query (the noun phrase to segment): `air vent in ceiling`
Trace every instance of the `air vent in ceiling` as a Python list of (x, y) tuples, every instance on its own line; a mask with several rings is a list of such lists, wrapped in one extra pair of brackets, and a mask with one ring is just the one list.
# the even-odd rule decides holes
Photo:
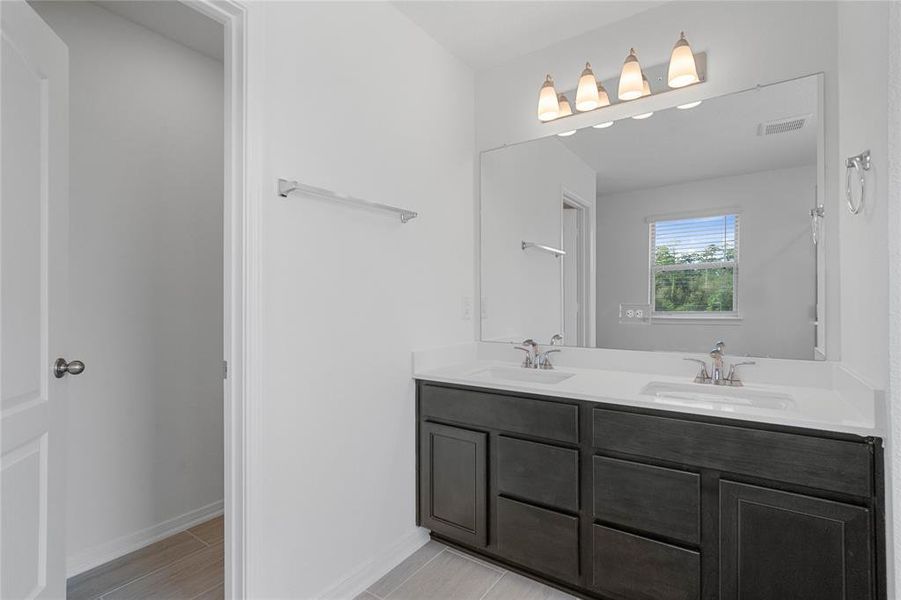
[(811, 115), (803, 115), (780, 119), (758, 124), (757, 136), (766, 136), (795, 131), (802, 129), (806, 124)]

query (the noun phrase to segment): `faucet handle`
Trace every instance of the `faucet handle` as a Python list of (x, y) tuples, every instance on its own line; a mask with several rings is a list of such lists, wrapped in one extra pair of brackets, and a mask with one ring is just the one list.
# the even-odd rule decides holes
[(515, 349), (523, 351), (526, 353), (525, 357), (521, 366), (524, 368), (532, 368), (533, 364), (532, 352), (532, 348), (527, 346), (514, 346)]
[(554, 335), (553, 335), (550, 341), (550, 345), (554, 346), (557, 345), (562, 345), (564, 340), (562, 334), (556, 334)]
[(558, 353), (562, 351), (558, 348), (546, 350), (538, 354), (536, 358), (536, 366), (541, 369), (549, 370), (554, 368), (550, 360), (548, 355), (552, 353)]
[(728, 385), (737, 386), (742, 386), (743, 384), (738, 378), (737, 380), (735, 371), (737, 367), (741, 366), (750, 365), (756, 365), (756, 361), (742, 361), (731, 365), (728, 374), (726, 378)]
[(707, 369), (707, 363), (703, 360), (692, 358), (685, 358), (682, 360), (698, 363), (701, 367), (699, 371), (694, 380), (695, 383), (708, 383), (712, 380)]

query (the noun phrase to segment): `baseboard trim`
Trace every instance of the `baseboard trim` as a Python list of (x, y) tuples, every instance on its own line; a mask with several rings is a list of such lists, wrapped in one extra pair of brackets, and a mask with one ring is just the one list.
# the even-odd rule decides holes
[(98, 566), (115, 559), (217, 516), (223, 514), (223, 501), (218, 501), (139, 531), (90, 548), (67, 558), (66, 562), (67, 578), (83, 573)]
[(428, 542), (430, 538), (427, 530), (418, 527), (399, 539), (386, 550), (357, 568), (341, 581), (327, 589), (318, 596), (320, 600), (348, 600), (356, 597), (405, 559)]

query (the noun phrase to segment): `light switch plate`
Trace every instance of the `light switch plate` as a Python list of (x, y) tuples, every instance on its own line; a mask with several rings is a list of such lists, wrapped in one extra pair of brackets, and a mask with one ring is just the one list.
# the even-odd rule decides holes
[(619, 309), (619, 322), (622, 324), (650, 324), (651, 308), (649, 304), (632, 304), (622, 303)]

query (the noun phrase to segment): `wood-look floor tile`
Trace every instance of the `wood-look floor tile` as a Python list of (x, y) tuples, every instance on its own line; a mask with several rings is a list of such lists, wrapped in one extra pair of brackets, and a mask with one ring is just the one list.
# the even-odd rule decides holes
[(454, 553), (445, 551), (437, 556), (388, 596), (388, 600), (416, 600), (433, 599), (478, 600), (500, 579), (502, 573)]
[(514, 573), (507, 572), (502, 578), (485, 596), (483, 600), (575, 600), (574, 597), (558, 590)]
[(86, 600), (93, 599), (187, 556), (203, 548), (204, 544), (188, 533), (182, 532), (99, 566), (89, 571), (70, 578), (67, 583), (67, 600)]
[(223, 542), (224, 538), (224, 521), (222, 516), (220, 516), (190, 528), (188, 531), (200, 539), (207, 544), (212, 545)]
[(220, 545), (205, 548), (181, 560), (103, 596), (103, 600), (160, 600), (191, 599), (223, 582), (224, 572), (224, 546)]
[(397, 588), (427, 563), (444, 550), (445, 546), (433, 540), (431, 540), (395, 567), (375, 583), (370, 586), (367, 591), (378, 597), (384, 598)]
[(224, 600), (224, 584), (219, 584), (219, 585), (195, 597), (193, 600)]
[(462, 557), (480, 564), (486, 567), (486, 568), (494, 570), (502, 574), (507, 571), (501, 567), (491, 563), (476, 556), (455, 548), (447, 547), (447, 551), (454, 553)]

